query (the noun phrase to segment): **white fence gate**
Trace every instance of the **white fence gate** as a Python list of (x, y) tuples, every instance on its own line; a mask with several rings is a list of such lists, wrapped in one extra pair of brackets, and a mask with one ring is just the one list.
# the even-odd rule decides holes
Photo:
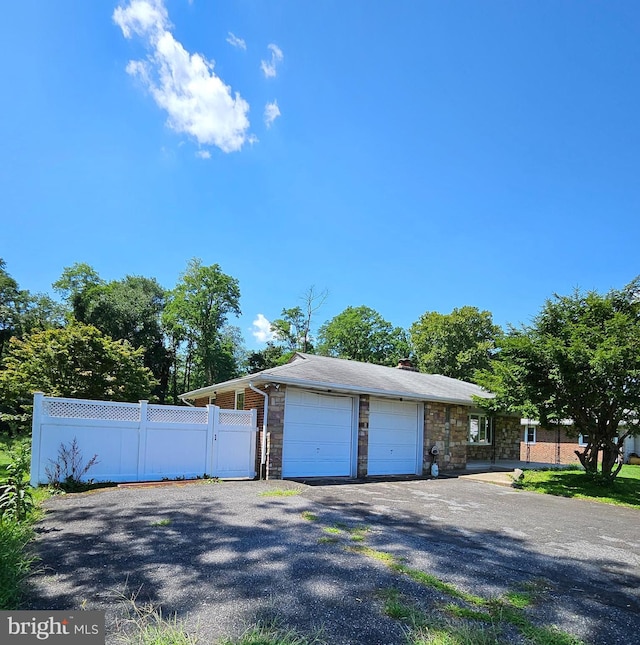
[(96, 454), (98, 461), (85, 476), (95, 481), (127, 482), (199, 477), (204, 475), (223, 478), (255, 478), (255, 465), (257, 422), (257, 410), (242, 411), (224, 410), (212, 405), (203, 408), (157, 405), (142, 401), (137, 404), (47, 397), (37, 392), (34, 397), (32, 440), (31, 485), (35, 486), (49, 481), (47, 472), (58, 459), (61, 444), (68, 446), (76, 439), (84, 464)]

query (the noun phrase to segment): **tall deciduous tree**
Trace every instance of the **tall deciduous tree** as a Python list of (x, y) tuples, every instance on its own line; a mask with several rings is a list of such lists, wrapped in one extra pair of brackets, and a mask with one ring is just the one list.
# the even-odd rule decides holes
[(311, 329), (313, 317), (328, 298), (328, 293), (326, 289), (318, 292), (313, 284), (305, 292), (301, 299), (304, 305), (282, 310), (281, 318), (274, 320), (271, 325), (271, 329), (277, 342), (279, 342), (290, 355), (295, 351), (310, 352), (314, 351)]
[(318, 353), (325, 355), (390, 366), (396, 365), (399, 359), (408, 357), (409, 348), (406, 332), (399, 327), (395, 327), (374, 310), (365, 306), (349, 307), (319, 328)]
[(163, 403), (168, 385), (171, 362), (170, 354), (165, 345), (164, 334), (161, 322), (161, 317), (165, 302), (166, 291), (153, 279), (140, 276), (127, 276), (122, 280), (95, 284), (83, 290), (78, 301), (83, 303), (77, 312), (81, 317), (79, 321), (93, 325), (112, 338), (118, 340), (126, 340), (134, 347), (143, 349), (144, 363), (153, 373), (159, 384), (155, 393)]
[(420, 371), (439, 374), (467, 381), (473, 381), (476, 370), (487, 369), (495, 352), (496, 340), (501, 336), (501, 329), (493, 323), (491, 313), (487, 311), (481, 311), (471, 305), (453, 309), (449, 315), (436, 312), (426, 312), (410, 328), (411, 341)]
[(135, 350), (125, 341), (114, 341), (94, 327), (72, 322), (65, 328), (34, 332), (23, 339), (11, 338), (9, 350), (3, 362), (5, 369), (0, 371), (0, 393), (2, 420), (18, 431), (26, 429), (34, 391), (41, 391), (48, 395), (102, 400), (131, 401), (148, 398), (155, 383), (152, 374), (142, 363), (142, 349)]
[(241, 313), (239, 304), (240, 292), (238, 280), (223, 273), (217, 264), (206, 266), (198, 259), (192, 259), (175, 288), (170, 294), (163, 315), (163, 320), (173, 344), (184, 352), (183, 379), (182, 390), (188, 390), (232, 378), (236, 371), (228, 334), (223, 334), (229, 315)]
[(624, 438), (639, 431), (640, 407), (640, 276), (624, 288), (602, 295), (592, 291), (585, 293), (577, 290), (570, 296), (556, 296), (547, 301), (531, 326), (511, 331), (500, 343), (499, 360), (480, 379), (480, 383), (497, 394), (493, 407), (516, 411), (524, 407), (526, 412), (537, 415), (543, 424), (549, 424), (554, 420), (571, 419), (576, 434), (581, 433), (587, 440), (586, 448), (576, 453), (587, 473), (596, 474), (601, 454), (601, 476), (606, 480), (613, 480), (622, 466), (621, 456)]
[(6, 262), (0, 257), (0, 360), (1, 360), (9, 340), (16, 332), (19, 327), (19, 315), (21, 295), (18, 284), (6, 270)]

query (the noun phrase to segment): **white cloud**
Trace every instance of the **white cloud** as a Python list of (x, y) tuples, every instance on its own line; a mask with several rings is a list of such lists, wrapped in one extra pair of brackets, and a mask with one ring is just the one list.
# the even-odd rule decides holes
[(244, 50), (248, 49), (247, 48), (245, 40), (236, 36), (232, 32), (228, 32), (228, 36), (226, 41), (234, 47)]
[(199, 157), (203, 159), (210, 159), (211, 157), (211, 153), (207, 150), (199, 150), (194, 154)]
[(252, 323), (253, 327), (251, 331), (252, 335), (256, 338), (257, 341), (264, 343), (273, 340), (275, 336), (271, 330), (271, 322), (260, 312)]
[(264, 114), (264, 121), (267, 128), (271, 127), (276, 118), (280, 116), (281, 114), (279, 107), (276, 100), (265, 105)]
[(268, 48), (271, 52), (271, 60), (269, 61), (261, 60), (261, 68), (266, 78), (271, 78), (277, 76), (277, 64), (282, 61), (284, 57), (281, 49), (276, 44), (269, 44)]
[(149, 51), (146, 61), (130, 61), (126, 68), (127, 73), (138, 78), (150, 92), (158, 106), (168, 113), (168, 125), (177, 132), (193, 136), (200, 145), (215, 145), (225, 153), (240, 150), (249, 137), (248, 103), (236, 92), (233, 96), (231, 89), (214, 73), (214, 62), (208, 60), (199, 54), (190, 54), (173, 36), (167, 12), (162, 0), (131, 0), (128, 4), (117, 8), (113, 14), (113, 20), (121, 29), (126, 39), (136, 35), (142, 39)]

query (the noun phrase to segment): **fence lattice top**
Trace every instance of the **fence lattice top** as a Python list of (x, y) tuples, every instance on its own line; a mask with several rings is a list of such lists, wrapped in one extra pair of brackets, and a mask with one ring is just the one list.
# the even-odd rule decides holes
[(219, 422), (221, 425), (238, 426), (251, 426), (252, 422), (251, 411), (242, 411), (220, 410), (219, 417)]
[[(109, 421), (140, 422), (141, 418), (141, 404), (100, 401), (80, 400), (53, 398), (43, 398), (42, 411), (45, 416), (58, 418), (79, 419), (93, 419)], [(147, 405), (146, 421), (151, 423), (174, 424), (189, 424), (208, 425), (209, 408), (196, 408), (180, 406), (158, 405)], [(247, 427), (252, 427), (252, 411), (232, 410), (219, 410), (219, 421), (220, 425)]]
[(76, 401), (55, 399), (45, 400), (43, 402), (43, 412), (46, 416), (63, 418), (84, 419), (101, 419), (113, 421), (127, 421), (138, 422), (140, 419), (140, 406), (136, 404), (126, 404), (111, 402), (87, 401)]
[(207, 408), (195, 408), (179, 407), (156, 405), (149, 405), (147, 412), (147, 420), (151, 422), (160, 423), (207, 424), (208, 416)]

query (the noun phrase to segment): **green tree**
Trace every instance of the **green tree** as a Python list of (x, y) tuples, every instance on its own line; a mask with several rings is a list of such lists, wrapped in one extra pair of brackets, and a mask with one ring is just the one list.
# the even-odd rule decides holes
[[(174, 290), (170, 292), (162, 318), (173, 346), (177, 348), (176, 368), (180, 367), (178, 355), (182, 353), (183, 390), (189, 390), (232, 378), (238, 370), (229, 356), (230, 346), (229, 334), (223, 334), (229, 314), (241, 314), (239, 304), (240, 292), (238, 280), (223, 273), (218, 265), (204, 266), (200, 259), (192, 259)], [(173, 390), (177, 391), (177, 371), (175, 371)]]
[(500, 342), (499, 360), (481, 375), (480, 383), (497, 394), (493, 408), (514, 411), (524, 410), (531, 416), (535, 415), (546, 425), (565, 419), (573, 420), (573, 431), (587, 439), (586, 448), (576, 453), (587, 473), (594, 475), (598, 473), (598, 462), (601, 454), (601, 477), (606, 481), (614, 480), (622, 465), (622, 448), (625, 437), (639, 433), (640, 393), (640, 276), (624, 288), (601, 295), (594, 291), (584, 292), (577, 290), (570, 296), (555, 296), (547, 301), (531, 326), (514, 329)]
[(251, 374), (278, 366), (284, 364), (290, 359), (292, 352), (287, 352), (283, 346), (274, 344), (273, 342), (267, 342), (266, 346), (264, 349), (249, 353), (247, 360), (247, 365), (248, 373)]
[(84, 315), (86, 303), (85, 298), (86, 293), (93, 287), (104, 284), (104, 282), (99, 276), (93, 267), (85, 263), (76, 263), (69, 267), (65, 267), (61, 276), (52, 286), (67, 304), (76, 320), (84, 321)]
[(114, 341), (94, 327), (75, 322), (64, 328), (34, 332), (23, 339), (12, 338), (4, 362), (4, 369), (0, 371), (0, 399), (2, 403), (2, 419), (9, 423), (14, 432), (27, 430), (34, 392), (41, 391), (50, 396), (54, 396), (121, 401), (135, 401), (148, 398), (155, 383), (152, 373), (142, 365), (142, 349), (134, 349), (125, 341)]
[(439, 374), (466, 381), (473, 382), (475, 371), (489, 368), (496, 346), (496, 342), (502, 333), (500, 327), (493, 324), (491, 313), (487, 311), (481, 311), (471, 305), (453, 309), (449, 315), (436, 312), (426, 312), (410, 327), (410, 337), (420, 371)]
[(409, 348), (406, 331), (387, 322), (377, 311), (365, 306), (349, 307), (320, 327), (318, 338), (318, 354), (390, 366), (396, 365), (399, 359), (409, 357)]
[(324, 289), (318, 292), (313, 284), (305, 292), (301, 298), (304, 305), (282, 310), (281, 318), (274, 320), (271, 325), (271, 329), (277, 342), (281, 343), (290, 356), (294, 352), (299, 351), (310, 353), (314, 351), (313, 340), (311, 332), (311, 326), (314, 315), (324, 303), (328, 296), (328, 291)]
[(138, 276), (127, 276), (123, 279), (107, 283), (101, 282), (84, 286), (76, 302), (82, 304), (75, 310), (79, 321), (96, 327), (105, 334), (116, 340), (126, 340), (134, 347), (143, 349), (144, 365), (150, 369), (158, 383), (155, 394), (161, 402), (164, 402), (168, 385), (171, 362), (170, 352), (165, 345), (165, 337), (161, 322), (161, 318), (165, 303), (166, 292), (154, 279)]
[(1, 360), (10, 338), (17, 333), (19, 327), (20, 313), (20, 302), (23, 297), (17, 283), (6, 270), (6, 262), (0, 257), (0, 360)]

